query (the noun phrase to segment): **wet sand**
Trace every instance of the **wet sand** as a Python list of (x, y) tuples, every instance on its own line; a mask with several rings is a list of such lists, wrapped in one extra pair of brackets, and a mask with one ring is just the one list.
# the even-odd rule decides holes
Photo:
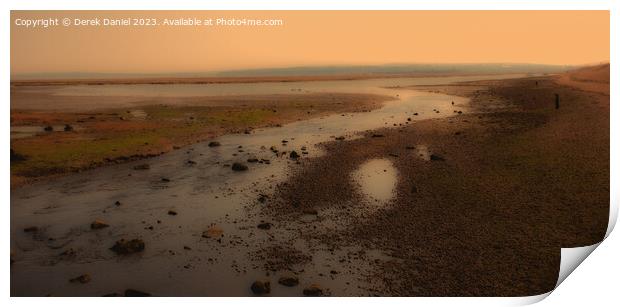
[[(588, 245), (601, 239), (607, 227), (609, 180), (609, 95), (582, 91), (556, 84), (553, 77), (530, 79), (472, 82), (455, 85), (396, 88), (402, 100), (386, 101), (382, 107), (369, 112), (336, 114), (287, 124), (281, 127), (255, 129), (252, 134), (230, 134), (214, 139), (220, 146), (198, 143), (150, 159), (109, 166), (11, 190), (11, 295), (91, 296), (135, 294), (130, 288), (161, 296), (254, 296), (250, 286), (256, 281), (270, 281), (272, 296), (295, 296), (313, 294), (341, 296), (394, 295), (532, 295), (548, 291), (555, 283), (559, 266), (559, 247)], [(145, 249), (129, 255), (117, 255), (109, 249), (120, 239), (144, 241)], [(281, 277), (294, 277), (300, 284), (290, 287), (278, 283)], [(560, 93), (561, 109), (553, 108), (554, 93)], [(247, 165), (248, 171), (230, 169), (235, 162)], [(91, 228), (97, 219), (110, 226)], [(386, 184), (374, 186), (368, 182), (374, 179)]]
[[(303, 161), (292, 177), (277, 187), (276, 200), (265, 207), (264, 211), (283, 223), (304, 218), (306, 212), (317, 212), (320, 221), (298, 230), (298, 238), (337, 250), (350, 245), (385, 251), (387, 258), (369, 263), (377, 269), (367, 277), (371, 285), (366, 289), (368, 295), (409, 296), (526, 296), (544, 293), (553, 289), (557, 281), (560, 261), (560, 248), (591, 245), (602, 240), (606, 231), (609, 211), (609, 92), (587, 91), (559, 84), (566, 76), (496, 81), (471, 82), (457, 85), (411, 88), (470, 97), (470, 108), (445, 102), (456, 114), (452, 117), (422, 121), (396, 128), (375, 130), (358, 139), (324, 144), (325, 156)], [(350, 174), (357, 172), (364, 163), (387, 158), (398, 171), (398, 183), (391, 200), (378, 209)], [(560, 108), (556, 110), (554, 104), (555, 93), (560, 95)]]

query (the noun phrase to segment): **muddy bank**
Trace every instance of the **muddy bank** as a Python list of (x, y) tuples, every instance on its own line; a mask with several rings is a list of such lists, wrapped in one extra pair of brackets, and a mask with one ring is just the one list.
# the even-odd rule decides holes
[[(144, 101), (135, 106), (117, 109), (87, 111), (11, 110), (11, 150), (26, 158), (11, 163), (11, 182), (13, 187), (50, 177), (102, 166), (153, 157), (187, 145), (232, 133), (242, 133), (251, 134), (256, 128), (279, 126), (291, 122), (345, 112), (365, 112), (379, 108), (384, 102), (395, 98), (387, 96), (367, 94), (326, 93), (308, 93), (302, 94), (180, 98), (156, 98)], [(53, 105), (58, 97), (36, 94), (43, 104)], [(75, 100), (76, 104), (93, 99), (78, 96), (62, 98)], [(14, 97), (16, 104), (34, 94), (23, 93), (28, 97)], [(99, 97), (104, 105), (106, 100), (121, 100), (129, 98), (114, 98)], [(177, 105), (169, 105), (173, 99)]]
[[(365, 250), (383, 250), (389, 257), (379, 260), (367, 259), (367, 265), (374, 272), (366, 276), (373, 286), (364, 291), (369, 295), (432, 296), (521, 296), (541, 294), (550, 290), (556, 285), (560, 261), (560, 248), (590, 245), (603, 239), (607, 226), (609, 206), (609, 94), (585, 91), (556, 83), (557, 77), (471, 82), (457, 85), (417, 87), (413, 89), (439, 92), (471, 97), (471, 110), (447, 102), (455, 117), (426, 120), (394, 128), (369, 131), (360, 139), (324, 143), (326, 155), (302, 161), (289, 180), (279, 185), (275, 197), (263, 208), (265, 214), (282, 223), (304, 221), (310, 213), (316, 213), (316, 219), (298, 228), (296, 237), (325, 250), (338, 250), (351, 246), (363, 246)], [(380, 206), (370, 201), (352, 175), (362, 164), (371, 159), (388, 159), (399, 172), (392, 199)], [(560, 96), (560, 108), (555, 109), (555, 93)]]

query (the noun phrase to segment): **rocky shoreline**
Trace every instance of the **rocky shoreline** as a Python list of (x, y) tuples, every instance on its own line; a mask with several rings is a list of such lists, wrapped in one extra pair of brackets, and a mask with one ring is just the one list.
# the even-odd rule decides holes
[[(549, 292), (556, 284), (560, 260), (560, 248), (590, 245), (603, 239), (607, 226), (609, 203), (609, 94), (584, 91), (557, 83), (557, 76), (496, 81), (482, 81), (443, 86), (415, 87), (411, 89), (439, 92), (471, 98), (470, 109), (455, 105), (453, 117), (416, 122), (398, 127), (369, 131), (357, 139), (323, 143), (324, 156), (304, 160), (294, 168), (290, 179), (278, 186), (272, 200), (263, 205), (264, 214), (283, 224), (306, 219), (310, 212), (316, 213), (316, 219), (297, 230), (296, 239), (311, 242), (319, 249), (339, 250), (349, 246), (361, 246), (365, 250), (383, 250), (389, 259), (366, 259), (375, 273), (368, 275), (368, 295), (395, 296), (527, 296)], [(382, 208), (371, 208), (349, 175), (365, 161), (378, 158), (389, 159), (399, 171), (395, 197)], [(436, 159), (421, 159), (415, 148), (425, 146)], [(555, 108), (556, 94), (561, 98), (560, 109)]]

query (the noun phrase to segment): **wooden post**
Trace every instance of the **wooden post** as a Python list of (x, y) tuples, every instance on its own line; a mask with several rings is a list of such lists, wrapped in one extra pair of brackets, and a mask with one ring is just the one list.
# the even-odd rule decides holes
[(560, 105), (560, 101), (559, 94), (556, 93), (555, 96), (555, 108), (558, 109), (559, 109)]

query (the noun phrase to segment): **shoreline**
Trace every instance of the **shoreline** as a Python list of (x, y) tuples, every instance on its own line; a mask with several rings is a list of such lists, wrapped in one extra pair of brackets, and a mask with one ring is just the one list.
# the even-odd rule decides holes
[[(280, 82), (284, 83), (293, 82), (322, 81), (335, 81), (358, 80), (380, 79), (389, 78), (423, 78), (442, 77), (465, 76), (475, 76), (481, 74), (473, 72), (471, 73), (414, 73), (392, 74), (380, 74), (378, 73), (362, 74), (311, 75), (307, 76), (268, 76), (246, 77), (199, 77), (141, 78), (104, 78), (82, 79), (42, 79), (20, 80), (12, 80), (10, 84), (15, 87), (26, 86), (53, 86), (76, 85), (122, 85), (155, 84), (159, 85), (166, 84), (220, 84), (243, 83), (257, 83)], [(485, 72), (484, 75), (504, 75), (507, 73), (501, 72), (493, 73)]]
[[(299, 230), (298, 239), (335, 249), (355, 245), (370, 250), (384, 250), (394, 261), (378, 261), (377, 272), (368, 281), (382, 286), (367, 290), (370, 294), (394, 296), (530, 296), (551, 291), (556, 284), (560, 258), (560, 247), (586, 246), (601, 241), (606, 231), (609, 209), (609, 93), (585, 91), (557, 83), (558, 76), (474, 82), (443, 86), (416, 86), (412, 89), (470, 97), (472, 110), (449, 118), (425, 120), (401, 127), (370, 131), (357, 140), (323, 143), (324, 156), (305, 160), (295, 168), (286, 183), (278, 186), (272, 202), (263, 208), (264, 214), (281, 223), (303, 219), (311, 212), (317, 212), (318, 220)], [(382, 208), (373, 208), (363, 196), (349, 175), (365, 162), (374, 159), (388, 159), (399, 172), (394, 199)], [(415, 148), (422, 145), (441, 159), (426, 161), (415, 156)], [(561, 98), (560, 109), (554, 110), (554, 96), (557, 92)]]
[[(11, 188), (85, 170), (157, 156), (173, 150), (228, 134), (251, 134), (254, 129), (274, 127), (293, 122), (326, 116), (331, 114), (365, 112), (376, 109), (394, 97), (370, 94), (326, 93), (238, 96), (222, 97), (188, 97), (188, 105), (161, 105), (152, 103), (141, 106), (83, 112), (65, 112), (26, 110), (11, 110), (11, 126), (26, 126), (41, 127), (41, 132), (31, 137), (11, 139)], [(43, 132), (44, 127), (52, 126), (61, 127), (70, 124), (72, 131)], [(219, 105), (204, 105), (210, 102), (219, 103)], [(141, 117), (135, 117), (133, 113), (139, 113)]]

